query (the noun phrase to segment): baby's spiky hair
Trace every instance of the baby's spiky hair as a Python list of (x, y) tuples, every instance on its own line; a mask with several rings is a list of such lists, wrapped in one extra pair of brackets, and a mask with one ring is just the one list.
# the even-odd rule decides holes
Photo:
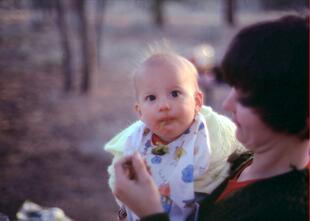
[(175, 68), (183, 68), (185, 69), (187, 73), (191, 73), (193, 76), (195, 87), (197, 91), (200, 91), (198, 84), (198, 73), (196, 67), (187, 59), (179, 54), (174, 50), (172, 48), (168, 42), (168, 41), (164, 40), (163, 41), (150, 44), (148, 46), (146, 51), (144, 51), (143, 55), (140, 60), (137, 64), (132, 75), (133, 82), (134, 84), (134, 88), (137, 88), (136, 81), (138, 73), (140, 72), (143, 67), (147, 66), (160, 65), (166, 63), (166, 64), (175, 66)]
[(148, 44), (147, 45), (144, 49), (142, 49), (136, 59), (134, 66), (135, 66), (132, 75), (134, 75), (137, 69), (139, 69), (144, 62), (148, 59), (154, 55), (159, 54), (177, 54), (177, 53), (173, 48), (167, 39), (161, 39), (163, 40), (153, 42)]

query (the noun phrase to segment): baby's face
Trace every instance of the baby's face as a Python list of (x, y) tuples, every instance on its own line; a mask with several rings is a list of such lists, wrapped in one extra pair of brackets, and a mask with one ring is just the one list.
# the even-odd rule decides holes
[(190, 70), (186, 69), (178, 68), (165, 64), (158, 65), (146, 66), (138, 73), (136, 80), (137, 100), (136, 108), (139, 114), (140, 118), (147, 126), (150, 129), (163, 140), (167, 142), (171, 142), (182, 134), (192, 123), (196, 113), (200, 109), (202, 102), (202, 96), (201, 92), (198, 92), (195, 83), (196, 79), (192, 73), (183, 73)]

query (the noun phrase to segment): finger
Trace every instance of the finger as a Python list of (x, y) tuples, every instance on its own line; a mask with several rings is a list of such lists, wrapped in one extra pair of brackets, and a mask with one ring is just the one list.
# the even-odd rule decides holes
[(148, 164), (146, 160), (147, 159), (143, 159), (145, 166), (149, 174), (152, 175), (151, 170), (151, 168)]
[(126, 174), (127, 176), (130, 180), (134, 180), (136, 177), (135, 172), (132, 165), (132, 161), (131, 160), (129, 161), (124, 163), (123, 165), (123, 169), (126, 170)]
[(148, 180), (150, 179), (150, 175), (146, 166), (144, 162), (144, 160), (139, 153), (135, 152), (132, 156), (132, 165), (135, 172), (136, 177), (137, 175), (137, 180), (143, 181)]
[(119, 182), (118, 183), (122, 182), (126, 182), (126, 178), (127, 180), (130, 174), (128, 167), (126, 166), (130, 161), (131, 163), (131, 156), (125, 156), (127, 157), (122, 157), (122, 158), (115, 162), (114, 166), (115, 178), (115, 182)]
[(116, 161), (115, 164), (116, 165), (121, 165), (127, 162), (131, 161), (132, 156), (130, 155), (126, 155), (128, 156), (123, 156)]
[(115, 181), (113, 193), (120, 199), (122, 200), (122, 197), (125, 191), (124, 187), (128, 188), (131, 184), (131, 180), (129, 178), (129, 173), (128, 168), (127, 168), (123, 165), (131, 161), (131, 157), (127, 156), (129, 157), (124, 157), (120, 159), (116, 162), (114, 166), (115, 172)]
[(120, 172), (124, 170), (124, 165), (128, 164), (128, 162), (131, 162), (131, 156), (125, 156), (121, 158), (116, 161), (114, 165), (115, 172), (118, 171), (116, 172)]

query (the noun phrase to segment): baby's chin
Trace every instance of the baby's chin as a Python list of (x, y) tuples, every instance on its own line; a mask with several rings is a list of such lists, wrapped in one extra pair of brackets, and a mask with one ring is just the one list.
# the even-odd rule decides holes
[(182, 133), (178, 134), (173, 133), (169, 134), (168, 132), (164, 133), (166, 132), (160, 132), (156, 134), (161, 140), (167, 143), (170, 143), (175, 140), (182, 135)]

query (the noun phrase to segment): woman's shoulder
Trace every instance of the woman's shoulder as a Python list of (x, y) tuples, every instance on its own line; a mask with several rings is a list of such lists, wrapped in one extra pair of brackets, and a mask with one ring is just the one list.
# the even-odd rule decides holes
[[(276, 217), (280, 220), (307, 220), (309, 196), (309, 189), (308, 185), (309, 181), (309, 170), (310, 169), (306, 168), (302, 170), (297, 170), (293, 169), (292, 171), (273, 177), (262, 180), (255, 183), (248, 188), (247, 192), (252, 195), (252, 200), (257, 200), (262, 206), (258, 208), (257, 214), (261, 213), (267, 208), (270, 214), (272, 214), (274, 218)], [(267, 217), (267, 214), (264, 215)]]
[(242, 200), (250, 202), (256, 201), (260, 205), (257, 209), (257, 214), (267, 209), (278, 216), (283, 217), (286, 221), (286, 218), (291, 217), (292, 219), (289, 218), (288, 220), (293, 220), (294, 216), (299, 217), (307, 217), (308, 210), (309, 194), (309, 169), (308, 167), (301, 170), (293, 169), (289, 172), (285, 173), (272, 177), (264, 179), (259, 180), (244, 188), (240, 192), (235, 194), (235, 200)]
[[(206, 198), (200, 208), (200, 220), (234, 220), (238, 221), (249, 220), (255, 220), (259, 221), (270, 220), (307, 220), (309, 196), (309, 190), (308, 186), (309, 178), (309, 169), (307, 168), (301, 170), (293, 170), (287, 173), (273, 177), (257, 181), (235, 192), (225, 199), (215, 203), (216, 198)], [(244, 155), (237, 158), (232, 162), (236, 164), (235, 170), (238, 170), (238, 167), (251, 160), (252, 155), (248, 152), (248, 156)]]
[[(296, 191), (301, 190), (300, 192), (303, 193), (305, 192), (304, 189), (308, 188), (309, 177), (310, 169), (310, 161), (306, 168), (300, 170), (293, 167), (291, 171), (281, 174), (272, 177), (259, 180), (253, 183), (253, 187), (262, 187), (266, 189), (271, 188), (275, 188), (270, 191), (279, 191), (279, 195), (284, 195), (284, 193), (290, 194), (291, 193), (296, 195)], [(235, 176), (236, 173), (253, 159), (253, 153), (249, 151), (243, 153), (235, 155), (231, 155), (228, 161), (231, 163), (230, 178)]]

